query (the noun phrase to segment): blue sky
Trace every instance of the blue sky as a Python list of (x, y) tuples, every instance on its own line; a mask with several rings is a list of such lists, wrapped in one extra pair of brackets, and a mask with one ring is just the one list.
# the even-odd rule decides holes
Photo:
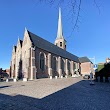
[[(38, 0), (8, 0), (1, 0), (0, 3), (0, 66), (4, 69), (9, 68), (11, 59), (12, 51), (12, 47), (17, 44), (18, 36), (22, 41), (24, 33), (25, 26), (28, 30), (53, 43), (57, 35), (58, 14), (58, 7), (55, 5), (51, 6), (45, 3), (42, 4), (37, 2)], [(80, 57), (85, 56), (89, 57), (90, 58), (95, 56), (96, 60), (96, 63), (101, 62), (105, 62), (106, 57), (110, 57), (110, 46), (109, 48), (110, 40), (110, 5), (109, 7), (110, 2), (109, 0), (103, 1), (105, 0), (96, 0), (96, 1), (100, 7), (100, 15), (98, 9), (94, 4), (93, 0), (82, 0), (82, 3), (80, 15), (80, 21), (78, 24), (78, 28), (76, 28), (70, 38), (68, 38), (68, 37), (72, 31), (73, 25), (74, 25), (71, 21), (70, 17), (74, 17), (67, 13), (70, 11), (69, 7), (64, 7), (67, 5), (65, 4), (61, 5), (62, 10), (62, 14), (63, 32), (64, 36), (67, 41), (67, 51), (68, 51)]]

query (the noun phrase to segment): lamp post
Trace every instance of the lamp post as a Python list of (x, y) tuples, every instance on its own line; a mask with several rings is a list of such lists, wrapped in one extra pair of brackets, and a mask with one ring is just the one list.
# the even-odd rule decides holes
[(92, 58), (88, 58), (94, 61), (93, 65), (94, 63), (95, 65), (95, 56)]
[[(88, 58), (92, 60), (93, 60), (93, 65), (95, 65), (95, 56), (92, 58)], [(96, 69), (95, 67), (94, 70)], [(91, 66), (90, 67), (91, 69)]]

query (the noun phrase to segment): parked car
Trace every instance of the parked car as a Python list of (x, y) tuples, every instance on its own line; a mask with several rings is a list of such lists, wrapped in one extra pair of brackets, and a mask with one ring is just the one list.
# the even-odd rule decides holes
[(4, 77), (0, 77), (1, 82), (2, 81), (4, 81), (8, 78)]
[(90, 75), (88, 74), (86, 74), (82, 77), (85, 79), (90, 79)]

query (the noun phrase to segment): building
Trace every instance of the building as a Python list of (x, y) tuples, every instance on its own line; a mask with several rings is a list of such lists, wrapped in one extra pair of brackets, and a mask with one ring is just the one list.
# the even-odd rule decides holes
[(90, 72), (92, 72), (94, 76), (95, 72), (94, 71), (94, 66), (92, 62), (86, 57), (81, 57), (79, 58), (80, 64), (81, 70), (80, 68), (82, 76), (86, 74), (90, 74)]
[(2, 78), (3, 81), (5, 79), (6, 81), (6, 78), (9, 78), (10, 69), (2, 70), (4, 69), (0, 68), (0, 82)]
[(2, 72), (2, 68), (0, 68), (0, 74)]
[(110, 63), (110, 58), (107, 57), (106, 59), (106, 63)]
[(61, 9), (59, 9), (59, 13), (58, 28), (57, 37), (54, 44), (51, 43), (45, 40), (29, 31), (30, 30), (25, 29), (23, 42), (18, 38), (17, 46), (13, 46), (12, 56), (11, 65), (11, 77), (14, 78), (22, 78), (25, 80), (29, 79), (30, 80), (37, 79), (35, 78), (50, 77), (56, 77), (54, 76), (62, 77), (70, 75), (74, 77), (75, 71), (79, 71), (81, 70), (80, 66), (80, 62), (79, 57), (76, 56), (66, 51), (66, 40), (64, 39), (62, 25), (61, 13)]
[(7, 69), (5, 70), (8, 75), (10, 76), (10, 69)]

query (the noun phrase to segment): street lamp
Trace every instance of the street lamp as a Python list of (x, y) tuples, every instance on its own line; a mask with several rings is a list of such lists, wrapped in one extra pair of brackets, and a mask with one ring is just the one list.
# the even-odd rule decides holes
[(95, 64), (95, 56), (92, 58), (88, 58), (94, 60), (94, 63), (92, 64)]

